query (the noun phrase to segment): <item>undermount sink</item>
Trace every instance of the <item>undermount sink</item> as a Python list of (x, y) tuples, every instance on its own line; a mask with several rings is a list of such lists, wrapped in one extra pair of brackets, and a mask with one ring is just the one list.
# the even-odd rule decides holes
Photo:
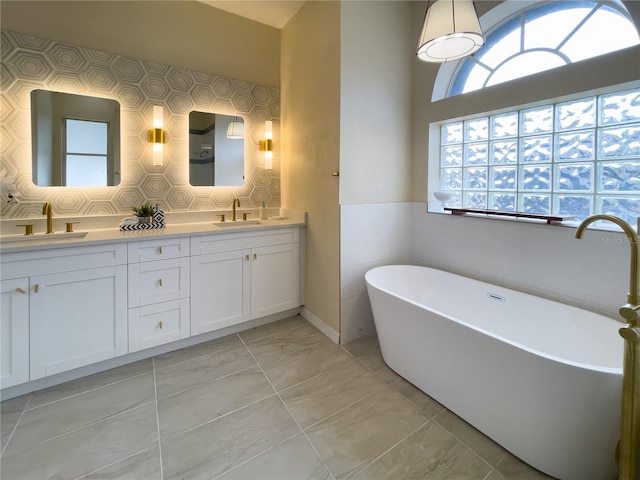
[(0, 236), (0, 243), (33, 242), (41, 242), (62, 241), (83, 238), (89, 233), (85, 231), (81, 232), (63, 232), (48, 234), (41, 233), (30, 235), (19, 234), (5, 235)]
[(214, 222), (214, 225), (221, 227), (239, 227), (259, 224), (259, 219), (248, 219), (250, 220), (227, 221), (223, 221), (225, 222), (220, 221)]

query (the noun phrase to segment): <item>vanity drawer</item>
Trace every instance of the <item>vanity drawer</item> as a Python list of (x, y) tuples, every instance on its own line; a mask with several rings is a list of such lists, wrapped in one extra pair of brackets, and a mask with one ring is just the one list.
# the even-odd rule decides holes
[(190, 261), (188, 257), (132, 264), (128, 265), (129, 303), (130, 308), (153, 304), (188, 297), (190, 289)]
[(189, 298), (129, 309), (129, 353), (187, 338), (190, 334), (190, 311)]
[(190, 256), (190, 245), (188, 237), (178, 237), (180, 238), (162, 239), (157, 239), (148, 241), (128, 242), (128, 253), (129, 263), (138, 262), (143, 262), (175, 258), (186, 257)]

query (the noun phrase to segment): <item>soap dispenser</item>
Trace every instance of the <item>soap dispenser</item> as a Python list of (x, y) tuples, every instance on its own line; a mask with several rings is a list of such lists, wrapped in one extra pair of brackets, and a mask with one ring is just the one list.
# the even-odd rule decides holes
[(268, 219), (267, 210), (265, 207), (265, 202), (263, 202), (262, 205), (259, 210), (259, 216), (261, 220), (266, 220)]

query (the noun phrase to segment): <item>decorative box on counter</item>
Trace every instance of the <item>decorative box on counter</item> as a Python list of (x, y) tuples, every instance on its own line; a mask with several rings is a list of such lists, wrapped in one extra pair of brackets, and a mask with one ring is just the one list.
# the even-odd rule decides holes
[(164, 218), (164, 212), (156, 205), (154, 214), (151, 218), (151, 222), (141, 223), (139, 219), (135, 224), (129, 219), (139, 218), (137, 217), (129, 217), (123, 220), (123, 222), (120, 226), (120, 231), (131, 231), (153, 229), (163, 228), (166, 226)]

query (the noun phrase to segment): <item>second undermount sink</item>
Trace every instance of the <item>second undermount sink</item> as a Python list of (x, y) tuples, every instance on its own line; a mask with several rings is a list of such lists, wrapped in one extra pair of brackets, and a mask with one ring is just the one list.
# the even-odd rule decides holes
[(48, 234), (41, 233), (30, 235), (19, 234), (1, 235), (0, 238), (0, 243), (35, 242), (43, 242), (62, 241), (83, 238), (89, 233), (85, 231), (80, 231), (78, 232), (63, 232)]
[(247, 219), (249, 220), (226, 221), (223, 222), (221, 221), (214, 222), (214, 225), (221, 227), (240, 227), (245, 226), (256, 225), (260, 223), (259, 219)]

